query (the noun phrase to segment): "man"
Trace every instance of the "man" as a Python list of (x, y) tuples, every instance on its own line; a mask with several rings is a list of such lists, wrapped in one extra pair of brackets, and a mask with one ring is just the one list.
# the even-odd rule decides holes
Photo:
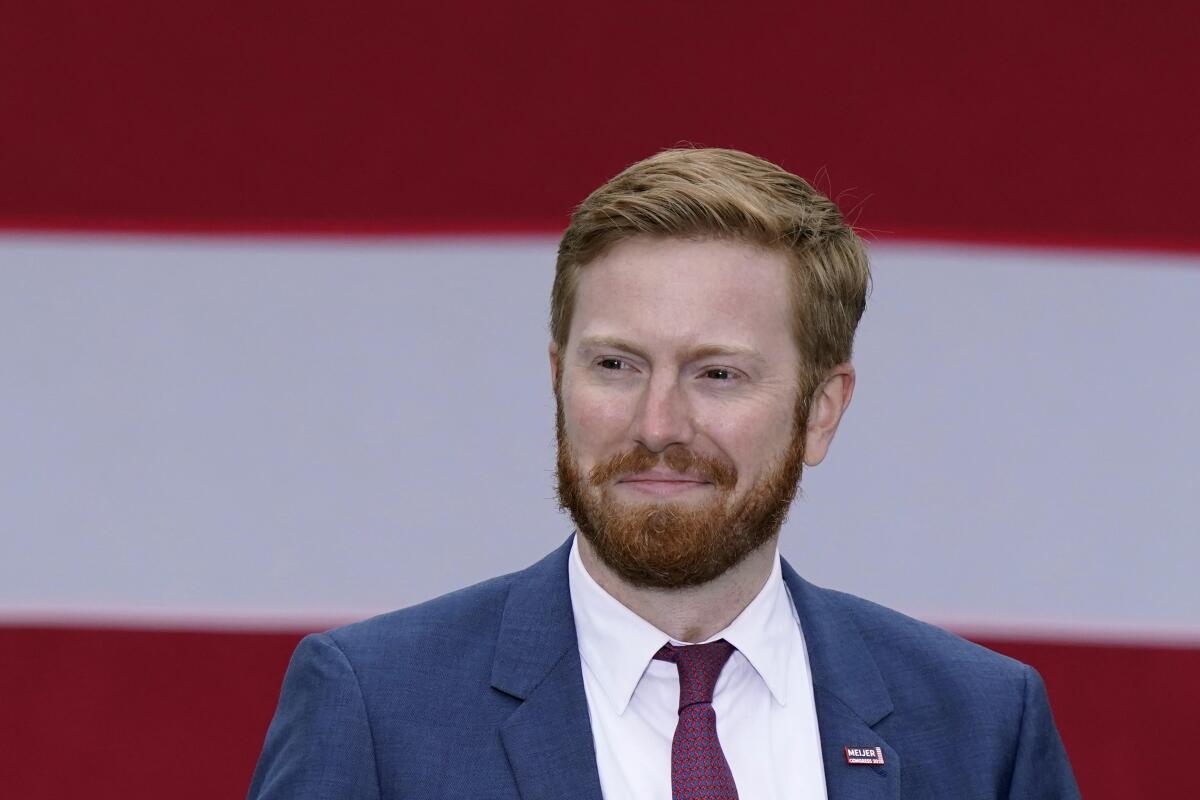
[(579, 533), (535, 566), (405, 610), (304, 639), (294, 655), (250, 792), (252, 798), (795, 798), (1070, 798), (1078, 795), (1039, 677), (1032, 669), (877, 605), (805, 583), (778, 555), (777, 539), (804, 467), (822, 462), (854, 391), (851, 345), (870, 281), (865, 251), (834, 205), (793, 174), (747, 154), (725, 150), (669, 150), (634, 165), (591, 194), (575, 212), (560, 245), (552, 297), (550, 371), (557, 403), (558, 495)]

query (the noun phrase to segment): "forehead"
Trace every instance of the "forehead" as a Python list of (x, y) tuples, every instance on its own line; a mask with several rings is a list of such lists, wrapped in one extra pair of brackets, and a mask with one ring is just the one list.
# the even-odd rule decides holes
[(611, 336), (633, 339), (643, 346), (722, 345), (754, 348), (767, 357), (794, 358), (795, 351), (791, 333), (791, 286), (788, 260), (784, 254), (736, 241), (638, 237), (620, 242), (581, 270), (569, 340), (577, 343), (583, 338)]

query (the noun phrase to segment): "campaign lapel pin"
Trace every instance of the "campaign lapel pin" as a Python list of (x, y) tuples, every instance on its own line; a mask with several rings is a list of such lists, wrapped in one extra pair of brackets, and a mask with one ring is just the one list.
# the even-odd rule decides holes
[(882, 748), (878, 746), (872, 747), (857, 747), (845, 746), (844, 749), (847, 763), (853, 765), (882, 765), (885, 763)]

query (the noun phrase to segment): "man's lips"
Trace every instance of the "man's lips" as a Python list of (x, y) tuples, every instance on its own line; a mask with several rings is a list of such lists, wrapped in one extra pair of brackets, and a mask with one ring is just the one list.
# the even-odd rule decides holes
[(663, 472), (651, 471), (634, 475), (621, 479), (618, 483), (626, 485), (630, 488), (644, 492), (661, 495), (675, 494), (710, 485), (708, 481), (695, 477)]
[(645, 472), (630, 476), (621, 479), (620, 482), (670, 482), (693, 483), (707, 483), (707, 481), (697, 477), (682, 475), (675, 473)]

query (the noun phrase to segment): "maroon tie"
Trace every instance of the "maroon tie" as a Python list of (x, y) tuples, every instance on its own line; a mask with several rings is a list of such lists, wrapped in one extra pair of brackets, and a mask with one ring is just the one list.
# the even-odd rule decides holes
[(716, 715), (712, 705), (714, 687), (720, 672), (735, 648), (723, 639), (711, 643), (676, 647), (667, 642), (653, 658), (676, 662), (680, 684), (679, 718), (672, 742), (672, 800), (737, 800), (738, 794), (731, 771), (717, 736)]

